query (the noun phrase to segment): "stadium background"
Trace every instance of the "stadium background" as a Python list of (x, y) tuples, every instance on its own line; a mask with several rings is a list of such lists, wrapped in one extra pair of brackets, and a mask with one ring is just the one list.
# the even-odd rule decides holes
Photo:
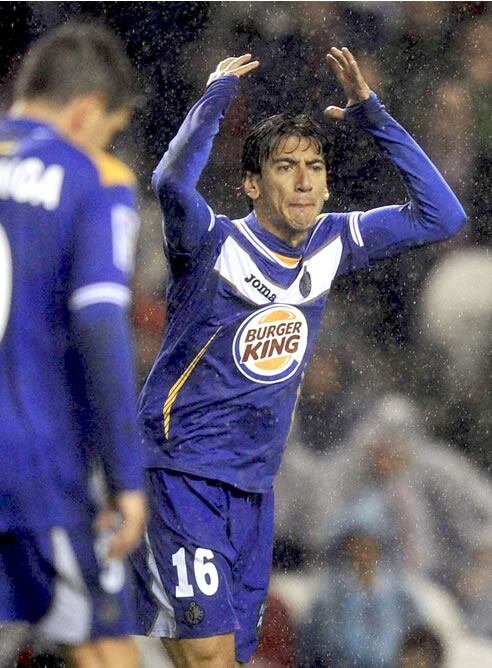
[[(343, 104), (343, 95), (324, 63), (324, 56), (331, 45), (351, 47), (367, 78), (391, 112), (419, 141), (447, 178), (469, 214), (469, 225), (456, 239), (413, 252), (338, 282), (300, 402), (298, 431), (306, 447), (319, 455), (343, 446), (352, 425), (371, 404), (372, 397), (394, 390), (416, 401), (428, 434), (456, 449), (481, 468), (485, 477), (490, 473), (490, 425), (492, 420), (491, 355), (492, 308), (491, 225), (492, 61), (492, 16), (489, 3), (481, 2), (48, 2), (0, 2), (0, 52), (1, 108), (6, 112), (17, 65), (31, 42), (49, 28), (68, 19), (97, 18), (120, 34), (138, 71), (139, 103), (131, 129), (113, 148), (137, 172), (142, 226), (135, 280), (134, 322), (141, 382), (156, 352), (165, 320), (164, 293), (166, 274), (162, 259), (159, 215), (149, 185), (152, 170), (219, 59), (248, 51), (260, 59), (261, 68), (245, 80), (225, 120), (200, 187), (215, 211), (239, 217), (247, 211), (240, 189), (239, 162), (241, 143), (249, 125), (262, 117), (286, 109), (311, 112), (324, 124), (329, 138), (330, 210), (363, 209), (404, 200), (404, 189), (393, 168), (379, 156), (368, 139), (341, 126), (323, 122), (322, 109), (332, 103)], [(278, 564), (287, 568), (284, 555)]]
[[(322, 109), (330, 103), (343, 103), (343, 97), (324, 63), (324, 56), (331, 45), (347, 45), (354, 50), (369, 81), (395, 117), (421, 142), (445, 175), (465, 207), (471, 221), (459, 238), (382, 264), (368, 272), (341, 281), (336, 296), (348, 305), (338, 315), (337, 329), (357, 333), (366, 363), (361, 383), (403, 388), (416, 396), (429, 395), (428, 421), (434, 432), (464, 448), (477, 461), (488, 466), (484, 406), (456, 405), (456, 396), (445, 407), (438, 405), (444, 381), (423, 350), (419, 312), (422, 285), (438, 257), (454, 249), (489, 248), (492, 236), (490, 209), (492, 18), (488, 3), (432, 2), (373, 3), (291, 2), (170, 2), (162, 3), (76, 2), (8, 3), (0, 4), (0, 71), (3, 109), (8, 108), (10, 87), (18, 62), (32, 40), (57, 23), (73, 18), (95, 17), (121, 34), (138, 71), (141, 101), (130, 132), (114, 148), (135, 169), (139, 179), (143, 224), (136, 285), (138, 295), (136, 318), (142, 333), (142, 377), (156, 346), (151, 336), (153, 326), (159, 327), (162, 311), (150, 302), (161, 297), (163, 276), (157, 217), (149, 188), (150, 174), (189, 107), (202, 90), (208, 74), (226, 54), (250, 51), (262, 61), (260, 70), (243, 83), (240, 94), (228, 114), (202, 182), (202, 190), (214, 209), (239, 216), (245, 212), (245, 202), (239, 191), (239, 158), (241, 143), (248, 126), (260, 117), (285, 109), (310, 111), (322, 121)], [(332, 197), (328, 206), (332, 210), (362, 209), (403, 200), (405, 192), (393, 169), (377, 155), (370, 141), (338, 125), (324, 123), (334, 151), (328, 157)], [(490, 404), (485, 409), (488, 419), (492, 416)], [(483, 386), (477, 394), (488, 394)]]

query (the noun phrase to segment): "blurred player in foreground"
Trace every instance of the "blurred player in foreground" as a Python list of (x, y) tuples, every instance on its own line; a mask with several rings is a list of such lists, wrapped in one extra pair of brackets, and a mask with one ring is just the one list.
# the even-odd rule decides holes
[(413, 247), (445, 239), (456, 233), (466, 221), (464, 211), (445, 181), (421, 149), (393, 119), (367, 85), (350, 51), (332, 48), (327, 60), (348, 98), (347, 108), (328, 107), (327, 115), (366, 130), (401, 173), (410, 197), (407, 203), (363, 212), (319, 214), (328, 197), (326, 157), (321, 130), (311, 118), (283, 113), (259, 122), (246, 137), (242, 163), (244, 191), (253, 209), (245, 219), (235, 220), (213, 213), (196, 188), (222, 117), (237, 91), (239, 78), (259, 65), (249, 55), (223, 60), (210, 78), (208, 88), (189, 113), (154, 174), (153, 185), (164, 212), (166, 252), (171, 274), (168, 295), (168, 324), (164, 342), (140, 398), (139, 415), (148, 452), (148, 482), (150, 514), (147, 543), (132, 558), (141, 578), (143, 631), (162, 638), (176, 666), (226, 668), (248, 660), (254, 650), (264, 610), (271, 565), (273, 522), (272, 482), (279, 465), (304, 368), (311, 354), (321, 315), (332, 284), (337, 277)]
[[(133, 175), (127, 167), (103, 151), (115, 133), (127, 126), (133, 102), (133, 70), (117, 38), (98, 25), (65, 25), (44, 36), (25, 58), (17, 78), (11, 114), (0, 121), (0, 392), (2, 444), (0, 450), (0, 620), (36, 622), (40, 634), (65, 647), (71, 665), (83, 668), (136, 667), (138, 660), (133, 641), (125, 637), (135, 624), (132, 591), (123, 558), (138, 545), (146, 516), (135, 414), (133, 365), (127, 311), (131, 297), (128, 281), (132, 268), (132, 251), (138, 226), (134, 208)], [(89, 482), (97, 470), (103, 471), (108, 501), (99, 511)]]

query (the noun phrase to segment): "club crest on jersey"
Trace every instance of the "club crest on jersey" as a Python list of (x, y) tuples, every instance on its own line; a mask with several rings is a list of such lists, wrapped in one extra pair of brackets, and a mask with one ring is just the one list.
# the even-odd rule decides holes
[(244, 320), (236, 333), (233, 343), (233, 356), (237, 367), (242, 374), (255, 382), (267, 384), (282, 382), (295, 374), (302, 362), (307, 345), (308, 333), (308, 328), (306, 320), (302, 312), (296, 307), (289, 305), (272, 305), (257, 311)]
[(311, 276), (306, 267), (304, 267), (304, 272), (301, 278), (299, 285), (299, 290), (303, 298), (307, 298), (311, 291), (312, 287), (312, 283)]

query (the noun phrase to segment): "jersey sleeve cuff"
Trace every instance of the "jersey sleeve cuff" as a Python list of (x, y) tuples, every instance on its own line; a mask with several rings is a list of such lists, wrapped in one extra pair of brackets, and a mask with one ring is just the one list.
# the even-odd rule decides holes
[(131, 290), (126, 286), (118, 283), (110, 282), (101, 282), (84, 286), (77, 289), (71, 294), (68, 304), (70, 310), (74, 311), (94, 304), (103, 303), (110, 303), (115, 304), (124, 308), (128, 307), (131, 301)]
[(208, 85), (206, 89), (207, 91), (215, 89), (224, 89), (229, 90), (232, 92), (237, 90), (239, 86), (239, 77), (234, 75), (228, 74), (222, 74), (216, 78)]
[(375, 93), (372, 90), (368, 99), (345, 108), (345, 119), (349, 122), (364, 129), (368, 129), (375, 128), (383, 130), (386, 123), (387, 114), (383, 105)]

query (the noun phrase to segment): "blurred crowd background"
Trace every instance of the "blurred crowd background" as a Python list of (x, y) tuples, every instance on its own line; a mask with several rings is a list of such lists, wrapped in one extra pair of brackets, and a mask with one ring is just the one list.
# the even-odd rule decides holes
[(264, 116), (286, 110), (310, 112), (324, 124), (329, 141), (328, 161), (331, 196), (327, 210), (358, 210), (405, 201), (405, 190), (394, 168), (378, 154), (368, 136), (322, 119), (324, 107), (345, 102), (324, 61), (330, 46), (350, 47), (369, 83), (392, 113), (428, 152), (464, 205), (470, 220), (463, 233), (448, 242), (418, 250), (338, 281), (330, 300), (315, 356), (308, 370), (278, 486), (277, 531), (271, 601), (255, 666), (414, 667), (485, 668), (492, 665), (492, 486), (490, 477), (492, 405), (492, 214), (491, 210), (492, 118), (492, 9), (487, 2), (0, 2), (0, 49), (1, 109), (6, 112), (17, 64), (33, 39), (61, 21), (96, 17), (122, 36), (139, 74), (139, 103), (131, 130), (113, 148), (137, 172), (142, 226), (135, 279), (134, 319), (139, 382), (143, 381), (159, 347), (166, 318), (166, 269), (162, 253), (160, 215), (149, 186), (151, 173), (216, 64), (225, 57), (251, 51), (262, 66), (244, 82), (225, 120), (199, 187), (215, 211), (237, 218), (248, 212), (240, 187), (239, 152), (248, 127)]

